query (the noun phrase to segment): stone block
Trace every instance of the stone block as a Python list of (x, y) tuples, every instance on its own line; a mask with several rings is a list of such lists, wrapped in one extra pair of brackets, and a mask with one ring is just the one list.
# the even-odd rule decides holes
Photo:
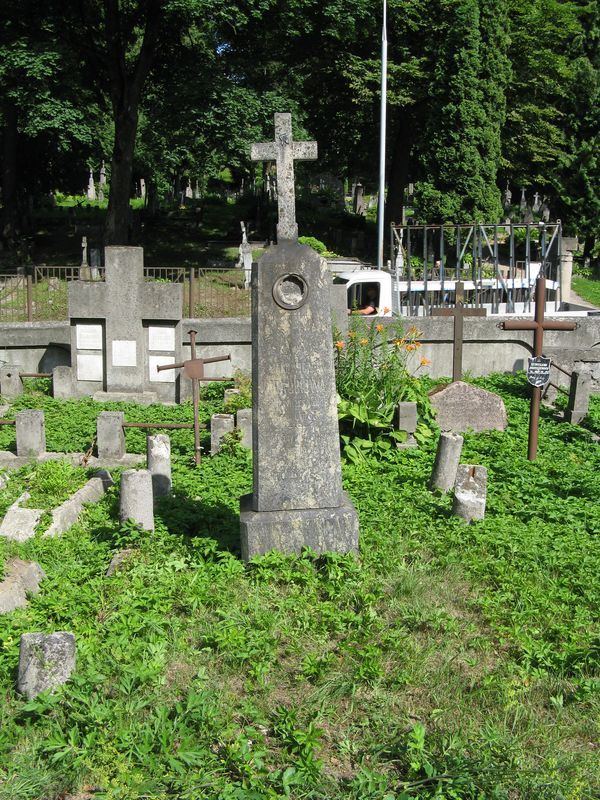
[(37, 458), (46, 452), (44, 411), (29, 409), (16, 413), (16, 441), (17, 457)]
[(227, 409), (228, 402), (232, 399), (240, 395), (241, 391), (238, 389), (233, 388), (229, 388), (224, 390), (224, 408)]
[(579, 424), (585, 417), (588, 413), (591, 390), (591, 375), (573, 370), (572, 375), (568, 404), (566, 409), (564, 418), (566, 422), (573, 424)]
[(0, 526), (0, 536), (10, 540), (22, 542), (32, 538), (35, 534), (36, 527), (44, 511), (40, 509), (21, 508), (20, 503), (30, 498), (26, 492), (12, 504), (8, 509)]
[(107, 569), (106, 576), (111, 577), (115, 572), (119, 571), (125, 562), (136, 552), (134, 548), (126, 548), (116, 553), (113, 557)]
[(221, 446), (221, 442), (224, 436), (234, 430), (234, 416), (231, 414), (213, 414), (211, 418), (211, 455), (216, 455), (219, 451)]
[(115, 411), (102, 411), (97, 418), (97, 449), (99, 458), (117, 460), (123, 458), (126, 452), (125, 435), (123, 427), (125, 416), (123, 412)]
[(153, 497), (152, 476), (148, 470), (127, 470), (122, 473), (121, 479), (119, 516), (121, 523), (131, 519), (142, 528), (149, 531), (154, 531)]
[(457, 472), (452, 513), (463, 518), (467, 522), (483, 519), (485, 515), (487, 484), (487, 468), (477, 465), (459, 465)]
[(403, 431), (407, 433), (406, 441), (397, 443), (398, 449), (408, 449), (417, 447), (418, 444), (414, 436), (417, 426), (418, 417), (417, 412), (417, 406), (416, 402), (400, 402), (398, 405), (398, 430)]
[(6, 578), (0, 582), (0, 614), (4, 614), (9, 613), (18, 608), (26, 607), (27, 603), (26, 590), (22, 582), (18, 576), (8, 574)]
[(5, 578), (0, 583), (0, 614), (8, 613), (16, 609), (27, 606), (27, 594), (36, 594), (39, 590), (40, 583), (46, 576), (44, 572), (36, 562), (30, 561), (24, 561), (18, 558), (12, 558), (7, 561), (5, 568)]
[(236, 426), (241, 434), (241, 445), (249, 449), (252, 449), (252, 409), (248, 408), (243, 409), (239, 409), (236, 414)]
[(23, 394), (23, 384), (20, 375), (21, 367), (6, 365), (0, 368), (0, 395), (5, 399), (13, 399)]
[(172, 487), (171, 464), (171, 447), (169, 435), (164, 434), (156, 434), (147, 437), (147, 467), (152, 477), (153, 497), (170, 495)]
[(308, 546), (319, 553), (330, 552), (358, 552), (359, 540), (359, 527), (356, 512), (349, 498), (343, 493), (341, 505), (334, 508), (320, 508), (272, 511), (252, 511), (252, 495), (247, 495), (241, 498), (240, 526), (242, 559), (246, 561), (273, 550), (288, 554), (300, 553), (303, 547)]
[(30, 700), (38, 696), (41, 692), (53, 689), (67, 682), (75, 668), (76, 658), (76, 647), (75, 636), (70, 632), (56, 632), (51, 634), (35, 633), (26, 633), (21, 636), (17, 684), (17, 688), (20, 693)]
[(76, 395), (72, 369), (70, 366), (55, 366), (52, 372), (52, 392), (54, 398), (63, 399), (68, 399), (72, 398)]
[(436, 411), (436, 420), (442, 431), (448, 431), (462, 433), (470, 430), (477, 432), (492, 430), (505, 431), (507, 424), (507, 416), (503, 400), (498, 395), (461, 381), (457, 381), (433, 391), (430, 395), (432, 405)]
[(24, 587), (26, 592), (30, 594), (36, 594), (39, 590), (41, 581), (46, 578), (46, 574), (37, 562), (33, 561), (26, 561), (15, 557), (7, 560), (5, 570), (7, 575), (18, 577)]
[(431, 478), (430, 483), (430, 489), (445, 492), (449, 491), (454, 485), (460, 460), (464, 438), (457, 433), (442, 432), (440, 436)]

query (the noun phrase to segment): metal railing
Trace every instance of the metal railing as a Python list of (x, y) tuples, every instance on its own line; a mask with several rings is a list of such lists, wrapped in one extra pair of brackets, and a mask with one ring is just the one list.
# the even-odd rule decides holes
[(406, 314), (430, 314), (430, 307), (453, 304), (453, 287), (456, 280), (465, 282), (465, 304), (477, 307), (488, 305), (492, 313), (517, 310), (531, 311), (535, 280), (539, 271), (544, 270), (557, 309), (559, 299), (561, 236), (561, 226), (559, 222), (544, 224), (512, 224), (390, 225), (391, 273), (396, 278), (399, 308)]
[[(0, 274), (0, 323), (44, 321), (59, 321), (68, 319), (68, 284), (73, 280), (103, 281), (105, 277), (104, 267), (47, 266), (35, 266), (22, 273), (15, 270)], [(144, 268), (144, 280), (184, 284), (183, 300), (181, 312), (183, 317), (197, 318), (246, 317), (250, 315), (250, 293), (244, 269), (220, 267), (174, 267), (157, 266)]]

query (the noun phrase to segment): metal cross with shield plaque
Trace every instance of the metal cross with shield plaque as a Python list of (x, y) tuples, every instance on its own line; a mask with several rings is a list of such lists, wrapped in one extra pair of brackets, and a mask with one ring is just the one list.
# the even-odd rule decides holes
[(232, 359), (230, 355), (202, 358), (196, 358), (196, 339), (197, 331), (189, 330), (191, 359), (178, 363), (158, 366), (157, 371), (173, 369), (182, 369), (184, 376), (190, 379), (192, 383), (193, 417), (194, 425), (194, 460), (198, 466), (201, 461), (199, 410), (199, 382), (228, 380), (223, 377), (205, 377), (203, 365)]
[[(550, 359), (543, 359), (543, 336), (545, 330), (554, 330), (573, 331), (578, 327), (576, 322), (557, 320), (545, 320), (546, 281), (543, 266), (536, 281), (535, 296), (535, 313), (534, 320), (507, 320), (497, 325), (501, 328), (508, 331), (519, 331), (530, 330), (534, 331), (534, 358), (530, 359), (530, 366), (528, 370), (528, 381), (533, 386), (531, 395), (528, 446), (528, 460), (533, 461), (537, 454), (541, 397), (541, 387), (545, 385), (550, 376), (544, 380), (546, 372), (543, 362)], [(536, 362), (532, 370), (532, 362)], [(531, 370), (531, 380), (529, 376)]]

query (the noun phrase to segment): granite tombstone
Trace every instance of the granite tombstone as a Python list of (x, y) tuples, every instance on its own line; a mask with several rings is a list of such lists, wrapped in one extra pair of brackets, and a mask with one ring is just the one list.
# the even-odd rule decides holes
[(312, 249), (297, 242), (298, 230), (295, 217), (294, 159), (316, 159), (316, 142), (293, 142), (290, 114), (275, 114), (275, 142), (252, 146), (252, 160), (275, 160), (277, 164), (279, 222), (277, 226), (278, 244), (270, 248), (253, 269), (252, 279), (253, 469), (253, 493), (241, 500), (241, 537), (242, 557), (246, 560), (274, 549), (287, 553), (299, 552), (307, 545), (316, 551), (350, 552), (358, 549), (358, 522), (355, 510), (342, 488), (329, 298), (329, 275), (326, 263)]

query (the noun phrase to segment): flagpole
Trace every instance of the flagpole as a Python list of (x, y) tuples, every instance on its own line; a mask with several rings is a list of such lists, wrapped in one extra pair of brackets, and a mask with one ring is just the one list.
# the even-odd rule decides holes
[(387, 15), (386, 0), (383, 0), (382, 42), (381, 55), (381, 96), (380, 119), (380, 150), (379, 173), (378, 218), (378, 236), (377, 265), (379, 269), (383, 268), (384, 224), (385, 200), (385, 167), (386, 145), (386, 117), (387, 95)]

